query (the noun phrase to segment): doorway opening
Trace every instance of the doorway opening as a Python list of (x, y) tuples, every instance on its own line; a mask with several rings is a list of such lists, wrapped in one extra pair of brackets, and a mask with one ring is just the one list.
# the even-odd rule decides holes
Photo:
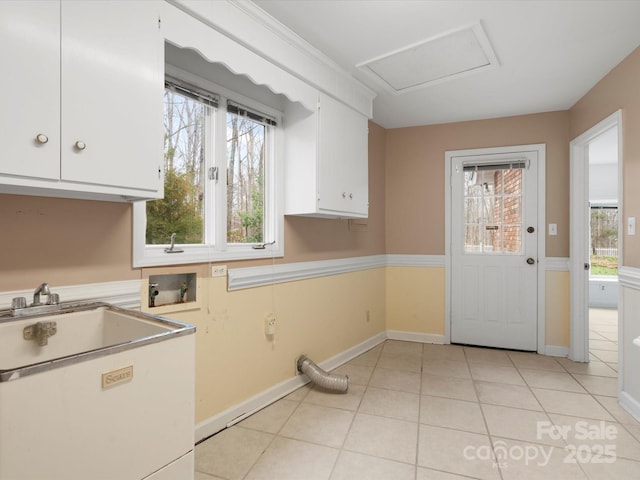
[(569, 356), (572, 360), (584, 362), (593, 361), (617, 371), (618, 345), (617, 317), (618, 297), (618, 271), (621, 255), (620, 233), (621, 187), (621, 113), (619, 110), (571, 142), (571, 257), (570, 261), (571, 291), (571, 319)]
[(588, 298), (589, 316), (589, 360), (595, 362), (600, 362), (617, 372), (618, 340), (618, 267), (619, 263), (618, 248), (619, 243), (618, 172), (618, 126), (615, 125), (600, 134), (588, 143), (589, 210), (590, 220), (590, 261)]

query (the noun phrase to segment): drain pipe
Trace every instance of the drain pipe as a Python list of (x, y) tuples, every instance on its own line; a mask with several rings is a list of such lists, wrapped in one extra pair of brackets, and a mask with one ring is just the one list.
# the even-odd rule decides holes
[(313, 383), (324, 389), (335, 391), (342, 393), (346, 393), (348, 389), (348, 375), (340, 375), (327, 372), (322, 369), (307, 357), (305, 355), (301, 355), (297, 361), (297, 368), (298, 372), (305, 374), (310, 380)]

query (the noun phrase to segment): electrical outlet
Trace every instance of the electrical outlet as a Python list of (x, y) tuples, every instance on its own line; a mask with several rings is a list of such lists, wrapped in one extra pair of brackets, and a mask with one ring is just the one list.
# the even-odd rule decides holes
[(631, 236), (636, 234), (636, 221), (635, 217), (628, 217), (627, 220), (627, 234)]
[(270, 337), (276, 334), (276, 325), (277, 324), (275, 315), (273, 314), (268, 314), (265, 319), (265, 335)]
[(212, 266), (212, 277), (219, 277), (226, 276), (227, 274), (227, 266), (225, 265), (216, 265)]

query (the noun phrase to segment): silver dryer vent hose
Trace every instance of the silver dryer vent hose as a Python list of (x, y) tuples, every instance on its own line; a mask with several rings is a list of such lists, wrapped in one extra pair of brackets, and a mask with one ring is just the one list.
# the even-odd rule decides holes
[(330, 373), (325, 371), (304, 355), (301, 355), (297, 361), (297, 367), (298, 371), (305, 374), (310, 380), (313, 383), (324, 389), (345, 393), (348, 389), (348, 376)]

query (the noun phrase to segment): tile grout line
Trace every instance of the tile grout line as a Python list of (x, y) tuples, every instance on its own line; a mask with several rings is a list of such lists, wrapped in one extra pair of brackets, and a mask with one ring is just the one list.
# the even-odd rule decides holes
[(485, 428), (487, 437), (491, 448), (491, 452), (493, 452), (494, 464), (494, 468), (497, 468), (498, 474), (500, 479), (504, 480), (503, 471), (500, 465), (496, 454), (494, 445), (493, 436), (489, 428), (488, 422), (487, 422), (484, 410), (482, 407), (482, 403), (480, 399), (479, 391), (475, 380), (471, 371), (471, 367), (467, 353), (466, 349), (467, 348), (463, 347), (463, 352), (466, 363), (469, 370), (471, 380), (474, 391), (479, 408)]
[[(379, 352), (373, 367), (373, 368), (361, 397), (360, 398), (356, 407), (355, 411), (353, 411), (353, 416), (341, 445), (338, 450), (338, 454), (335, 461), (328, 478), (331, 479), (335, 471), (343, 452), (349, 452), (351, 450), (345, 449), (345, 445), (360, 409), (362, 402), (371, 382), (371, 380), (376, 369), (380, 356), (382, 352), (382, 347)], [(381, 345), (385, 345), (386, 341), (381, 343)], [(360, 453), (359, 451), (354, 453)]]

